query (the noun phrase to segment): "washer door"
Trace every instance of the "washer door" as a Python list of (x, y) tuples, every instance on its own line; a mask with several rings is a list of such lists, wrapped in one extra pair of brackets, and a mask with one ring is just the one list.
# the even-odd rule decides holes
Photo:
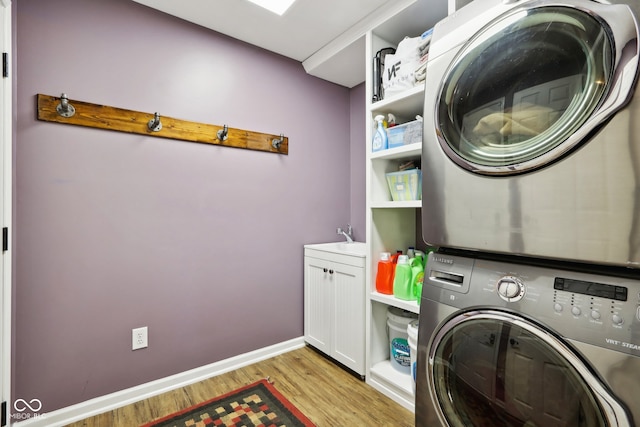
[(431, 396), (443, 426), (455, 427), (591, 427), (632, 426), (624, 409), (603, 385), (584, 361), (558, 337), (534, 323), (519, 316), (496, 310), (477, 310), (460, 313), (447, 320), (434, 334), (429, 347), (427, 375)]
[(638, 71), (638, 28), (631, 9), (625, 5), (606, 5), (591, 1), (568, 0), (561, 5), (547, 0), (539, 0), (515, 7), (483, 28), (461, 48), (442, 80), (437, 101), (435, 122), (440, 145), (451, 159), (464, 168), (483, 175), (512, 175), (539, 168), (560, 158), (583, 141), (631, 98)]

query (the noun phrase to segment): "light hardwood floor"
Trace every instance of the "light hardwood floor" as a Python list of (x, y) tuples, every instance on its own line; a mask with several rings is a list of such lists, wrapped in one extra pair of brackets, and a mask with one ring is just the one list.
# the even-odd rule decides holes
[(376, 427), (380, 426), (407, 427), (414, 426), (414, 414), (405, 409), (318, 353), (310, 348), (305, 347), (213, 378), (123, 407), (67, 426), (68, 427), (130, 427), (139, 425), (162, 417), (267, 377), (273, 382), (276, 389), (280, 392), (319, 427)]

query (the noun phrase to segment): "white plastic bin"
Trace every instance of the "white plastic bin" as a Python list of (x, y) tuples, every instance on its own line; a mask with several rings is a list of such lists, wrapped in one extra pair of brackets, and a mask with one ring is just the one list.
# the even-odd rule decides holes
[(404, 124), (391, 127), (386, 129), (388, 137), (388, 148), (392, 148), (415, 143), (421, 143), (422, 141), (423, 122), (416, 120)]
[(390, 360), (392, 367), (402, 373), (409, 375), (411, 372), (411, 361), (407, 330), (409, 323), (416, 319), (416, 315), (411, 312), (394, 307), (389, 307), (387, 314), (387, 321), (389, 340), (390, 356)]

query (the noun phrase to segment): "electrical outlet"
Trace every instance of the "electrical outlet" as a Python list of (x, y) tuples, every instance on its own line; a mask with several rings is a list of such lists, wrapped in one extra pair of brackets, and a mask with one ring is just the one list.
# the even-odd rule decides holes
[(148, 327), (142, 327), (138, 328), (132, 329), (132, 350), (142, 349), (148, 347)]

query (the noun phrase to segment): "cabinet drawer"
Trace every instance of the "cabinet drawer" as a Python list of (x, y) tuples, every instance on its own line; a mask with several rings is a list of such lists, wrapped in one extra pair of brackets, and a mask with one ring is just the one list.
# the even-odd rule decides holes
[(337, 263), (359, 267), (365, 267), (366, 257), (359, 256), (355, 255), (339, 254), (332, 252), (326, 251), (305, 247), (304, 252), (305, 256), (324, 260)]

